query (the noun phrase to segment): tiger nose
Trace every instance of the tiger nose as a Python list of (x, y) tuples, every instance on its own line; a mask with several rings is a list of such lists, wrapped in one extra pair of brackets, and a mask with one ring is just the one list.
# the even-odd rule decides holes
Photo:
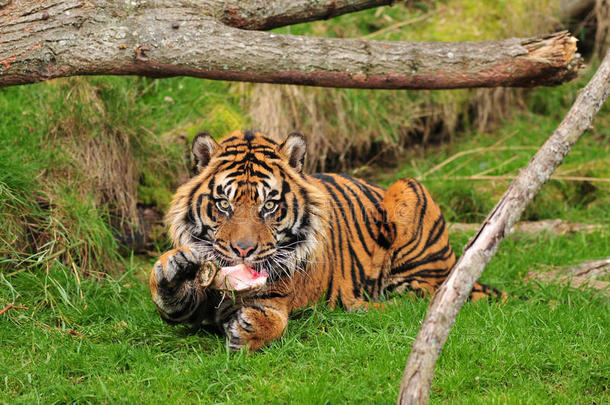
[(235, 244), (231, 243), (232, 248), (240, 257), (244, 258), (248, 256), (252, 253), (253, 253), (256, 248), (256, 244), (251, 240), (238, 240)]

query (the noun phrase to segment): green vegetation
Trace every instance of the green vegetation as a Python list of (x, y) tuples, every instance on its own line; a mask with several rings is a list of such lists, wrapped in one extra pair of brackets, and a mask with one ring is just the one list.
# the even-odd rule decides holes
[[(290, 323), (286, 336), (261, 352), (253, 354), (227, 352), (223, 339), (206, 331), (165, 325), (155, 313), (137, 264), (131, 262), (122, 276), (101, 281), (85, 280), (79, 284), (68, 270), (40, 276), (29, 272), (6, 278), (0, 276), (0, 298), (4, 302), (15, 300), (29, 309), (10, 309), (0, 320), (0, 403), (108, 402), (295, 403), (394, 403), (408, 351), (425, 313), (427, 301), (395, 297), (385, 310), (356, 313), (329, 310), (320, 305), (300, 312)], [(513, 300), (506, 304), (467, 303), (460, 314), (438, 364), (432, 394), (433, 402), (470, 403), (606, 403), (609, 399), (610, 314), (607, 299), (594, 294), (560, 287), (523, 285), (523, 272), (549, 265), (566, 265), (606, 254), (610, 239), (607, 232), (588, 235), (513, 237), (506, 241), (488, 268), (484, 280), (510, 292), (530, 297), (529, 301)], [(455, 235), (454, 244), (458, 250), (470, 235)]]
[[(396, 397), (402, 370), (428, 302), (395, 296), (385, 310), (351, 314), (318, 306), (299, 312), (290, 323), (286, 336), (258, 354), (229, 353), (222, 338), (207, 331), (165, 325), (154, 311), (144, 278), (154, 259), (131, 258), (124, 272), (98, 280), (91, 278), (77, 280), (68, 263), (46, 260), (26, 268), (22, 263), (0, 274), (0, 307), (14, 301), (27, 309), (11, 309), (0, 318), (0, 376), (0, 402), (17, 403), (46, 402), (149, 402), (167, 400), (171, 402), (290, 403), (392, 403)], [(533, 237), (514, 235), (504, 242), (481, 280), (529, 301), (513, 300), (506, 304), (468, 303), (460, 314), (438, 364), (432, 394), (434, 402), (483, 403), (604, 403), (610, 399), (609, 386), (610, 315), (607, 298), (590, 290), (580, 291), (558, 286), (522, 282), (528, 271), (564, 266), (607, 256), (610, 237), (607, 226), (601, 232), (557, 237), (544, 234)], [(491, 146), (537, 146), (556, 127), (582, 82), (561, 88), (536, 90), (527, 98), (535, 106), (490, 133), (472, 133), (449, 145), (432, 147), (405, 157), (405, 164), (389, 176), (374, 176), (386, 183), (401, 175), (420, 176), (458, 152)], [(443, 176), (469, 176), (496, 166), (517, 155), (516, 159), (489, 174), (500, 175), (512, 174), (530, 158), (532, 150), (486, 150), (457, 159), (428, 175), (426, 183), (452, 220), (481, 220), (508, 182), (443, 180)], [(579, 182), (552, 181), (529, 210), (540, 216), (606, 224), (609, 217), (608, 184), (592, 182), (593, 192)], [(595, 130), (585, 135), (560, 169), (574, 175), (607, 178), (610, 110), (607, 105), (595, 121)], [(36, 171), (50, 156), (41, 156), (42, 161), (25, 159), (27, 172), (5, 171), (3, 197), (16, 216), (27, 212), (48, 215), (40, 206), (33, 212), (27, 201), (7, 192), (33, 186)], [(459, 252), (472, 234), (452, 234), (453, 247)], [(85, 225), (99, 223), (78, 210), (72, 214)], [(554, 103), (559, 99), (564, 101), (551, 107), (543, 107), (543, 102)], [(75, 242), (88, 239), (66, 233)], [(65, 205), (64, 211), (73, 213), (75, 206)], [(99, 246), (100, 242), (90, 241), (85, 246)], [(17, 163), (4, 159), (4, 165)]]
[[(164, 211), (176, 186), (188, 176), (189, 141), (200, 130), (219, 138), (232, 130), (270, 125), (279, 137), (296, 128), (308, 134), (312, 148), (310, 167), (351, 170), (354, 174), (387, 185), (401, 176), (421, 178), (452, 222), (481, 222), (514, 177), (559, 123), (593, 69), (581, 79), (560, 87), (524, 91), (507, 89), (409, 92), (338, 90), (235, 84), (186, 78), (158, 80), (129, 77), (73, 78), (0, 90), (0, 262), (0, 310), (10, 303), (17, 305), (0, 316), (0, 403), (114, 402), (348, 403), (394, 403), (407, 355), (425, 312), (427, 301), (394, 296), (386, 310), (351, 314), (319, 305), (296, 314), (285, 336), (258, 354), (229, 353), (222, 338), (208, 331), (166, 326), (154, 311), (145, 279), (151, 265), (168, 244), (164, 237), (154, 240), (152, 256), (138, 256), (121, 246), (114, 236), (138, 224), (138, 204)], [(436, 402), (481, 403), (605, 403), (610, 401), (610, 314), (607, 296), (599, 292), (523, 282), (526, 273), (609, 256), (610, 232), (610, 105), (606, 105), (556, 174), (561, 178), (546, 185), (525, 213), (524, 219), (558, 218), (604, 225), (601, 231), (592, 234), (510, 236), (483, 274), (482, 281), (529, 300), (512, 300), (506, 304), (468, 303), (460, 314), (438, 364), (431, 399)], [(408, 9), (398, 5), (278, 30), (285, 33), (357, 38), (386, 29), (372, 38), (388, 40), (472, 40), (531, 35), (550, 30), (556, 21), (548, 16), (554, 2), (450, 0), (433, 7), (425, 0)], [(456, 233), (451, 241), (459, 253), (471, 234)], [(394, 25), (411, 18), (417, 21), (400, 27)], [(386, 161), (396, 167), (375, 166)]]

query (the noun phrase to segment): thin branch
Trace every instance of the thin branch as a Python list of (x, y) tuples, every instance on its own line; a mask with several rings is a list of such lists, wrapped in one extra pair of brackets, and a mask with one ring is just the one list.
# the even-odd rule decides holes
[(493, 146), (491, 147), (481, 147), (464, 151), (459, 152), (455, 154), (428, 170), (423, 175), (418, 178), (418, 180), (422, 180), (426, 179), (428, 175), (434, 173), (448, 164), (461, 157), (467, 155), (493, 151), (516, 150), (537, 150), (538, 148), (534, 146)]
[(6, 306), (1, 310), (0, 311), (0, 315), (2, 315), (9, 310), (14, 307), (14, 304), (11, 303)]
[(283, 26), (312, 21), (332, 18), (341, 15), (370, 8), (392, 4), (393, 0), (301, 0), (288, 1), (282, 0), (230, 0), (224, 2), (224, 8), (220, 17), (220, 21), (229, 26), (250, 30), (266, 30)]
[[(450, 181), (454, 180), (459, 181), (469, 181), (473, 180), (490, 181), (507, 181), (516, 179), (519, 176), (509, 175), (499, 175), (495, 176), (489, 175), (473, 175), (469, 176), (461, 176), (445, 177), (425, 179), (428, 181)], [(559, 175), (555, 176), (552, 176), (550, 180), (561, 181), (588, 182), (610, 182), (610, 178), (602, 178), (579, 176), (564, 176)]]
[(592, 79), (579, 94), (574, 104), (560, 125), (513, 182), (487, 218), (476, 236), (472, 239), (447, 279), (434, 296), (428, 309), (426, 317), (414, 343), (402, 378), (398, 400), (398, 404), (424, 404), (428, 402), (435, 364), (452, 326), (474, 283), (497, 250), (500, 243), (509, 232), (528, 204), (563, 160), (571, 148), (589, 126), (610, 93), (610, 50)]
[[(549, 220), (529, 221), (524, 221), (516, 223), (511, 230), (510, 233), (516, 232), (526, 234), (537, 234), (543, 232), (547, 232), (556, 235), (564, 235), (574, 233), (589, 233), (599, 231), (604, 229), (605, 225), (601, 224), (589, 224), (566, 221), (558, 219), (547, 219)], [(452, 232), (458, 231), (462, 232), (477, 232), (480, 228), (482, 224), (474, 223), (448, 223), (448, 230)]]
[(585, 287), (590, 287), (599, 290), (605, 290), (605, 295), (610, 295), (610, 282), (597, 279), (607, 277), (610, 275), (610, 258), (587, 261), (577, 265), (565, 267), (550, 271), (533, 271), (528, 273), (525, 280), (535, 280), (539, 282), (557, 282), (563, 285), (567, 284), (574, 288)]
[(8, 310), (12, 309), (16, 309), (27, 310), (28, 308), (29, 307), (14, 305), (14, 303), (10, 303), (12, 304), (9, 304), (2, 309), (0, 311), (0, 316), (7, 312)]

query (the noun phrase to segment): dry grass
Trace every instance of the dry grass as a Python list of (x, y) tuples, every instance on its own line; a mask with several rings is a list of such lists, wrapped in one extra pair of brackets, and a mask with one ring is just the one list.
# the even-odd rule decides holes
[[(69, 89), (65, 97), (66, 109), (61, 116), (56, 117), (50, 127), (49, 137), (55, 148), (64, 150), (73, 165), (70, 169), (60, 172), (51, 169), (49, 174), (53, 179), (64, 178), (63, 182), (72, 186), (81, 199), (93, 197), (98, 207), (109, 205), (115, 224), (124, 229), (127, 224), (138, 225), (137, 198), (137, 190), (139, 175), (132, 151), (129, 135), (123, 132), (120, 127), (115, 127), (95, 86), (85, 78), (76, 77), (54, 82), (53, 85)], [(63, 96), (64, 92), (58, 91), (58, 96)]]
[[(331, 168), (353, 166), (353, 160), (369, 155), (375, 141), (368, 131), (364, 130), (359, 131), (347, 117), (349, 105), (344, 93), (338, 90), (315, 88), (305, 88), (297, 86), (259, 85), (250, 85), (251, 96), (249, 106), (249, 114), (255, 127), (277, 140), (281, 141), (292, 131), (304, 132), (308, 137), (308, 149), (307, 170), (325, 170), (329, 165)], [(389, 139), (383, 139), (383, 143), (389, 143)]]
[[(432, 96), (428, 92), (412, 101), (408, 96), (393, 97), (391, 92), (378, 92), (376, 97), (379, 104), (388, 103), (384, 110), (392, 112), (388, 116), (376, 117), (377, 105), (354, 107), (352, 97), (343, 90), (261, 84), (251, 85), (248, 112), (254, 127), (281, 141), (292, 131), (303, 132), (308, 138), (308, 170), (347, 170), (359, 165), (367, 165), (372, 163), (393, 162), (402, 149), (417, 144), (434, 144), (445, 141), (451, 141), (468, 120), (480, 132), (488, 130), (510, 115), (510, 110), (516, 105), (522, 105), (521, 91), (513, 89), (481, 89), (451, 93), (445, 92)], [(352, 91), (359, 97), (372, 91)]]

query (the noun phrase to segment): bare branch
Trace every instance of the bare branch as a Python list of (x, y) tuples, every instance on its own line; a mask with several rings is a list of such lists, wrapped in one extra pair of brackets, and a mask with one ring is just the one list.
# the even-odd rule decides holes
[(610, 50), (596, 73), (587, 86), (581, 91), (574, 104), (560, 125), (513, 182), (487, 218), (478, 233), (469, 244), (447, 279), (436, 293), (430, 305), (424, 322), (413, 345), (402, 379), (398, 403), (403, 404), (416, 404), (427, 403), (435, 365), (437, 359), (460, 309), (470, 292), (474, 283), (497, 250), (499, 244), (505, 237), (529, 203), (565, 157), (573, 145), (588, 127), (610, 93)]
[(167, 77), (183, 75), (212, 79), (338, 87), (401, 89), (430, 89), (507, 86), (555, 85), (575, 77), (582, 60), (576, 52), (576, 40), (565, 31), (544, 38), (526, 39), (517, 38), (488, 42), (427, 43), (368, 41), (360, 39), (315, 38), (283, 35), (232, 28), (217, 21), (218, 8), (215, 1), (203, 1), (196, 7), (179, 0), (143, 3), (133, 7), (117, 2), (98, 0), (49, 0), (38, 2), (16, 1), (0, 10), (0, 87), (41, 81), (64, 76), (105, 74), (110, 75), (140, 75), (154, 77)]
[(391, 4), (393, 0), (327, 0), (323, 1), (317, 0), (297, 0), (293, 1), (285, 0), (232, 0), (225, 2), (224, 9), (220, 17), (220, 21), (232, 27), (251, 30), (266, 30), (278, 27), (316, 20), (326, 19), (369, 8)]
[(568, 285), (574, 288), (587, 287), (603, 291), (606, 296), (610, 295), (610, 282), (597, 279), (609, 277), (610, 273), (610, 257), (604, 259), (587, 261), (577, 265), (565, 267), (550, 271), (533, 271), (529, 272), (525, 280), (534, 280), (547, 283), (554, 282), (564, 285)]
[[(602, 224), (587, 224), (583, 223), (566, 221), (558, 219), (549, 219), (537, 221), (525, 221), (516, 223), (508, 233), (516, 232), (526, 234), (535, 234), (545, 232), (555, 235), (564, 235), (574, 233), (590, 233), (602, 230), (605, 226)], [(474, 232), (479, 230), (482, 225), (475, 223), (448, 223), (448, 231)]]
[[(479, 181), (506, 181), (515, 179), (518, 176), (508, 175), (473, 175), (469, 176), (449, 176), (437, 178), (431, 178), (427, 181), (470, 181), (474, 180)], [(552, 180), (564, 181), (587, 182), (599, 182), (606, 183), (610, 182), (610, 178), (603, 178), (579, 176), (571, 176), (553, 175)]]

